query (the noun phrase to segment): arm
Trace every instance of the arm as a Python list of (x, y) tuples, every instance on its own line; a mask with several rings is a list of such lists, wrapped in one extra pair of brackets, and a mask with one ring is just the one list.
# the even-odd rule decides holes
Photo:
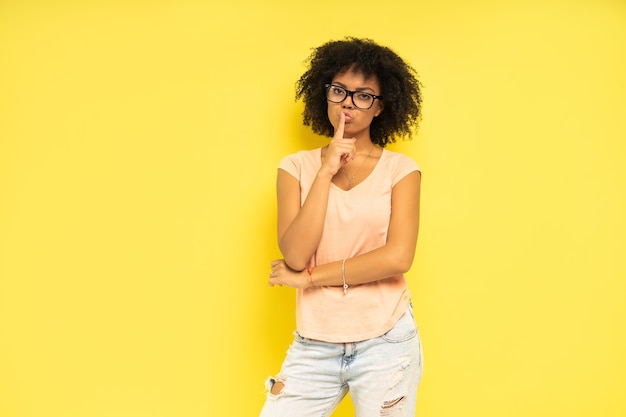
[(317, 247), (321, 238), (328, 200), (328, 194), (332, 176), (325, 175), (320, 170), (304, 203), (300, 208), (300, 186), (298, 180), (283, 170), (279, 170), (277, 178), (278, 218), (278, 243), (286, 263), (293, 269), (299, 271), (305, 269)]
[(354, 157), (355, 149), (355, 139), (343, 139), (345, 117), (342, 113), (339, 126), (325, 153), (320, 170), (319, 170), (305, 201), (301, 206), (299, 181), (283, 170), (279, 170), (277, 177), (278, 220), (278, 244), (287, 265), (293, 270), (300, 271), (305, 269), (318, 246), (322, 235), (323, 226), (327, 208), (330, 185), (333, 177), (343, 165)]
[[(347, 285), (354, 285), (373, 281), (407, 272), (412, 264), (416, 247), (419, 223), (421, 173), (415, 170), (399, 181), (393, 189), (391, 200), (392, 210), (386, 244), (381, 247), (367, 253), (345, 260), (345, 274)], [(341, 261), (318, 266), (314, 269), (311, 282), (307, 271), (294, 271), (288, 267), (283, 260), (272, 261), (272, 269), (276, 277), (270, 279), (270, 285), (278, 284), (301, 288), (312, 286), (342, 286)]]

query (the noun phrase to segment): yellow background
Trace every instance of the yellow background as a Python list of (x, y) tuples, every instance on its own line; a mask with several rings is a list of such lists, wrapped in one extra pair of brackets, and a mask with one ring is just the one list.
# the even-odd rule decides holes
[[(136, 417), (256, 416), (264, 400), (264, 378), (277, 372), (294, 329), (293, 290), (266, 286), (270, 260), (279, 256), (275, 238), (275, 169), (283, 154), (325, 143), (300, 125), (301, 103), (294, 103), (294, 87), (310, 47), (349, 35), (370, 37), (395, 49), (416, 67), (424, 84), (424, 121), (416, 140), (391, 146), (414, 157), (423, 169), (422, 220), (416, 262), (408, 275), (427, 360), (416, 415), (428, 417), (626, 416), (626, 236), (626, 2), (617, 0), (559, 1), (314, 1), (69, 1), (1, 0), (0, 5), (0, 415), (4, 417)], [(352, 416), (351, 404), (345, 402), (334, 416)]]

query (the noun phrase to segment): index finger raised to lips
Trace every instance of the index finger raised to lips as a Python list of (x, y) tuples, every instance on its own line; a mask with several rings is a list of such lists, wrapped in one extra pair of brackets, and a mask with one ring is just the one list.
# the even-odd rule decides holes
[(345, 115), (342, 111), (340, 114), (339, 123), (334, 136), (337, 139), (343, 139), (345, 124)]

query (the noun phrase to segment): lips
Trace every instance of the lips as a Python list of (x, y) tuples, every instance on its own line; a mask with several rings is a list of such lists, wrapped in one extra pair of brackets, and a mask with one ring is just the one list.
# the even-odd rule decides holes
[(343, 112), (343, 113), (345, 116), (345, 121), (348, 122), (352, 120), (353, 118), (353, 117), (350, 113), (346, 112)]

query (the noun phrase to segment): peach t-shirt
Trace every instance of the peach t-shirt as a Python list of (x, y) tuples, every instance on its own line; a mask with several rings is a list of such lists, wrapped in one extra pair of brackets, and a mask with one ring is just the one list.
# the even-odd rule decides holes
[[(349, 190), (342, 190), (334, 184), (330, 185), (329, 201), (321, 241), (310, 265), (319, 265), (354, 257), (385, 245), (391, 213), (391, 192), (396, 183), (410, 173), (420, 169), (412, 159), (403, 154), (383, 149), (380, 159), (369, 176)], [(390, 330), (407, 309), (411, 297), (404, 274), (360, 285), (351, 285), (348, 294), (344, 294), (342, 287), (317, 287), (296, 290), (296, 318), (298, 334), (307, 338), (336, 343), (356, 342), (380, 336)], [(305, 201), (314, 179), (321, 166), (321, 147), (287, 155), (278, 166), (299, 180), (301, 188), (301, 205)], [(350, 283), (348, 270), (345, 278)]]

